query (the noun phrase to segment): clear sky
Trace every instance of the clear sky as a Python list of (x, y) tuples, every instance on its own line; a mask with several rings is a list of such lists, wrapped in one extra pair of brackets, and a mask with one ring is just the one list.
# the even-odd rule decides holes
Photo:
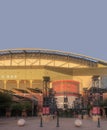
[(107, 5), (107, 0), (0, 0), (0, 50), (8, 49), (21, 48), (39, 48), (46, 49), (57, 50), (76, 53), (78, 54), (82, 54), (107, 61)]

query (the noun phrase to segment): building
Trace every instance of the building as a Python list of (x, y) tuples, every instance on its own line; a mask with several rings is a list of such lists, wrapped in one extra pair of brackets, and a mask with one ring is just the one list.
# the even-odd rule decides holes
[(107, 62), (105, 61), (78, 54), (67, 52), (53, 50), (39, 49), (20, 49), (0, 50), (0, 88), (2, 89), (11, 90), (15, 88), (19, 89), (36, 88), (43, 89), (43, 77), (46, 76), (50, 77), (50, 82), (49, 87), (52, 87), (53, 83), (57, 81), (68, 80), (74, 81), (78, 83), (78, 94), (82, 94), (83, 92), (83, 88), (90, 88), (92, 83), (92, 78), (95, 74), (101, 77), (107, 76)]

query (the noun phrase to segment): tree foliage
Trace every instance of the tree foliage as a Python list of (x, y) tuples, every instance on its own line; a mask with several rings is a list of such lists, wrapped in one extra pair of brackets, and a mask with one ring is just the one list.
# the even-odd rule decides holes
[(12, 96), (9, 94), (4, 92), (0, 92), (0, 108), (9, 108), (11, 106), (12, 100)]

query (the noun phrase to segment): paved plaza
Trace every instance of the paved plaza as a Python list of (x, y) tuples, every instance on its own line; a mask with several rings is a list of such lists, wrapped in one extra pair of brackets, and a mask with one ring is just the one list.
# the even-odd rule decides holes
[(39, 117), (29, 117), (31, 118), (27, 117), (29, 118), (24, 118), (26, 122), (27, 123), (23, 126), (19, 126), (18, 127), (17, 122), (20, 118), (1, 118), (0, 121), (0, 130), (80, 130), (78, 129), (87, 130), (107, 130), (107, 119), (104, 119), (100, 120), (100, 127), (98, 127), (98, 122), (96, 121), (91, 120), (93, 119), (83, 119), (82, 122), (82, 126), (80, 127), (76, 127), (74, 123), (76, 119), (74, 118), (59, 118), (59, 127), (55, 127), (57, 126), (57, 119), (55, 118), (56, 119), (47, 120), (43, 120), (42, 124), (42, 128), (41, 126), (41, 122)]

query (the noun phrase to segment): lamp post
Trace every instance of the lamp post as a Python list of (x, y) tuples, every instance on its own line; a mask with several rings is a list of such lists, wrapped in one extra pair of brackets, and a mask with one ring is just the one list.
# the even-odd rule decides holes
[(102, 101), (101, 96), (102, 91), (101, 93), (100, 82), (100, 77), (98, 76), (93, 76), (92, 79), (92, 87), (90, 89), (90, 99), (92, 107), (92, 114), (93, 120), (98, 120), (98, 125), (100, 120), (99, 121), (99, 117), (101, 113), (100, 112), (100, 106), (101, 108), (100, 103)]
[(73, 103), (74, 115), (74, 117), (77, 117), (80, 112), (80, 105), (79, 98), (76, 98)]
[(52, 87), (51, 89), (50, 87), (49, 92), (49, 100), (50, 114), (52, 114), (53, 115), (53, 119), (54, 117), (55, 112), (57, 108), (56, 103), (55, 92)]
[(42, 114), (49, 114), (49, 93), (48, 92), (49, 86), (48, 86), (50, 81), (50, 77), (46, 76), (44, 76), (43, 79), (43, 108), (44, 106), (43, 110), (44, 108), (44, 113)]
[(43, 77), (43, 81), (44, 85), (43, 83), (43, 90), (44, 92), (43, 95), (44, 93), (47, 98), (48, 94), (48, 85), (50, 81), (50, 77), (46, 76)]
[(86, 105), (84, 105), (84, 101), (83, 96), (79, 95), (81, 96), (77, 98), (73, 101), (73, 106), (74, 116), (77, 116), (75, 117), (80, 116), (83, 120), (83, 116), (85, 113), (85, 109), (87, 108), (83, 107)]

